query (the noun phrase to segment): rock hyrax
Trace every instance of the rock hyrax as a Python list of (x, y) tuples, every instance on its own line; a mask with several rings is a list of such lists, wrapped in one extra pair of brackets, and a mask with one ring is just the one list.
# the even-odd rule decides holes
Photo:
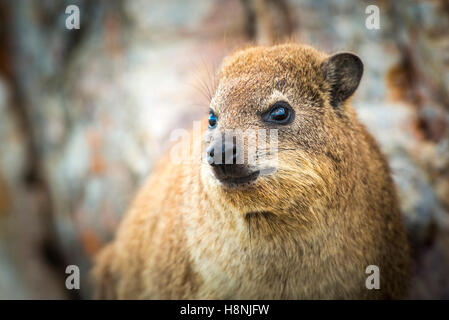
[[(174, 299), (304, 299), (402, 298), (406, 296), (409, 273), (409, 250), (401, 219), (396, 193), (387, 163), (376, 142), (359, 121), (348, 100), (357, 88), (363, 73), (363, 64), (355, 54), (343, 52), (329, 56), (310, 47), (296, 44), (286, 44), (270, 47), (252, 47), (237, 52), (224, 59), (218, 75), (218, 84), (210, 104), (209, 119), (204, 121), (205, 152), (192, 150), (195, 161), (174, 161), (168, 154), (158, 162), (151, 176), (136, 198), (125, 217), (114, 240), (98, 256), (94, 272), (99, 298)], [(243, 142), (244, 148), (236, 148), (236, 139), (226, 140), (224, 133), (230, 130), (274, 130), (277, 134), (277, 147), (273, 149), (270, 141), (264, 148), (257, 144), (254, 161), (243, 155), (243, 164), (235, 160), (253, 144)], [(378, 266), (380, 273), (380, 289), (366, 289), (366, 279), (371, 275), (364, 272), (369, 265)]]

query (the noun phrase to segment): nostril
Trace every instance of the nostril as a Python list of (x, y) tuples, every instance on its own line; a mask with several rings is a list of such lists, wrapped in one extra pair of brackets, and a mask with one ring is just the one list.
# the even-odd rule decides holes
[(207, 150), (206, 149), (207, 157), (207, 161), (210, 165), (215, 166), (216, 164), (214, 158), (214, 150), (213, 146), (209, 146)]
[(210, 147), (209, 147), (207, 151), (208, 155), (209, 156), (213, 158), (214, 156), (214, 148)]

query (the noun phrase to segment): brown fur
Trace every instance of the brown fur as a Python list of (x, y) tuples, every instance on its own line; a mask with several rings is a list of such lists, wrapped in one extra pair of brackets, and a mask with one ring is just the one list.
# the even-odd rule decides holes
[[(218, 131), (227, 128), (265, 128), (258, 115), (279, 99), (287, 100), (296, 112), (294, 123), (279, 129), (279, 168), (274, 174), (259, 177), (255, 183), (245, 188), (223, 188), (210, 173), (210, 166), (204, 162), (172, 163), (168, 155), (161, 160), (135, 200), (121, 225), (114, 241), (100, 253), (94, 272), (100, 298), (175, 299), (218, 299), (389, 298), (404, 298), (407, 290), (409, 266), (409, 254), (394, 188), (388, 166), (376, 143), (357, 119), (354, 111), (347, 101), (337, 108), (331, 106), (331, 80), (323, 73), (323, 66), (328, 56), (309, 47), (295, 44), (288, 44), (271, 47), (255, 47), (236, 52), (225, 60), (219, 75), (219, 84), (211, 105), (219, 119)], [(381, 290), (365, 289), (365, 267), (376, 264), (380, 268)]]

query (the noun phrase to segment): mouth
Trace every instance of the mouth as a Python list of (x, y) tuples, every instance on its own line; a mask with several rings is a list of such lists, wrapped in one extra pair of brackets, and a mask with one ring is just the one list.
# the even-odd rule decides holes
[(258, 171), (253, 172), (248, 175), (236, 177), (222, 177), (217, 179), (225, 186), (228, 187), (239, 187), (246, 186), (254, 182), (258, 177), (260, 173), (259, 169)]

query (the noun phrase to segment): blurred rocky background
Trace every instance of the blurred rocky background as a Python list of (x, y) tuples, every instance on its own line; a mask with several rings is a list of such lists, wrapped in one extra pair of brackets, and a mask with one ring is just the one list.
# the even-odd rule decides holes
[[(192, 126), (192, 121), (206, 115), (215, 71), (224, 55), (247, 43), (268, 44), (289, 40), (308, 43), (328, 52), (347, 50), (358, 52), (365, 64), (364, 78), (353, 101), (360, 117), (380, 143), (389, 160), (399, 192), (404, 217), (414, 249), (415, 273), (411, 298), (449, 298), (449, 2), (442, 0), (361, 1), (357, 0), (218, 0), (110, 1), (64, 0), (0, 0), (0, 299), (92, 298), (92, 292), (88, 277), (92, 256), (110, 239), (133, 195), (149, 172), (155, 159), (166, 148), (172, 129)], [(71, 263), (81, 268), (81, 290), (65, 289), (65, 267)], [(80, 29), (66, 30), (66, 6), (76, 4), (80, 10)], [(367, 6), (373, 4), (380, 8), (380, 29), (369, 30), (365, 24)]]

